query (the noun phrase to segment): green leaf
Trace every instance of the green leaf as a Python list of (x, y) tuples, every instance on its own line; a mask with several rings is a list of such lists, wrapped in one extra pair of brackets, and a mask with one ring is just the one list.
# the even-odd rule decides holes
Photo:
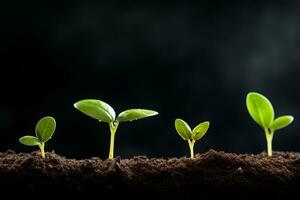
[(261, 127), (265, 128), (269, 128), (272, 123), (274, 119), (274, 112), (273, 107), (271, 103), (267, 98), (260, 94), (258, 93), (252, 92), (247, 95), (246, 103), (248, 111), (250, 115), (256, 123), (257, 122)]
[(33, 136), (24, 136), (20, 138), (19, 141), (21, 143), (24, 145), (29, 146), (36, 146), (41, 145), (41, 144), (38, 138)]
[(123, 122), (136, 120), (148, 117), (153, 116), (158, 114), (158, 112), (152, 110), (140, 109), (130, 109), (125, 111), (124, 111), (120, 113), (117, 119), (118, 122)]
[(45, 142), (49, 140), (52, 136), (55, 131), (56, 127), (56, 123), (54, 118), (49, 116), (48, 116), (46, 117), (45, 117), (40, 120), (39, 121), (36, 126), (35, 131), (37, 137), (40, 141), (41, 142)]
[(207, 120), (206, 122), (201, 123), (194, 128), (192, 132), (192, 138), (196, 141), (200, 139), (204, 136), (208, 129), (210, 124)]
[(115, 112), (113, 108), (108, 104), (102, 101), (94, 99), (85, 99), (87, 100), (82, 100), (75, 103), (74, 106), (77, 109), (83, 113), (95, 119), (108, 123), (113, 122), (115, 119)]
[(178, 134), (185, 140), (189, 140), (191, 138), (192, 134), (191, 130), (189, 126), (184, 120), (180, 119), (176, 119), (175, 122), (175, 128)]
[(282, 116), (277, 118), (277, 120), (276, 118), (272, 124), (271, 123), (270, 129), (275, 130), (273, 131), (281, 129), (287, 126), (292, 123), (294, 119), (293, 116), (287, 115), (286, 116)]

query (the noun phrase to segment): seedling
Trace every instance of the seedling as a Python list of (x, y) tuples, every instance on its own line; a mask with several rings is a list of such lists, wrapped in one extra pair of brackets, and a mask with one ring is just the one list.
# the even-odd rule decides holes
[(206, 121), (197, 125), (192, 131), (191, 129), (187, 123), (184, 120), (180, 119), (176, 119), (175, 122), (175, 128), (179, 135), (185, 140), (187, 140), (189, 145), (191, 158), (194, 159), (194, 145), (196, 141), (200, 139), (204, 136), (208, 129), (210, 124), (209, 121)]
[(287, 126), (293, 122), (293, 116), (289, 115), (282, 116), (277, 118), (274, 121), (274, 112), (273, 107), (271, 103), (266, 97), (261, 94), (254, 92), (250, 92), (247, 96), (246, 103), (248, 111), (253, 120), (260, 126), (263, 128), (266, 136), (267, 144), (267, 150), (268, 156), (272, 156), (272, 143), (274, 132)]
[(113, 159), (114, 157), (114, 148), (115, 134), (117, 130), (118, 126), (120, 122), (124, 122), (136, 120), (156, 115), (159, 113), (157, 112), (152, 110), (140, 109), (131, 109), (121, 112), (117, 118), (114, 109), (108, 104), (102, 101), (94, 99), (85, 99), (87, 100), (82, 100), (75, 103), (74, 107), (83, 113), (99, 121), (100, 122), (104, 122), (109, 124), (111, 136), (110, 138), (110, 142), (109, 159)]
[(19, 139), (19, 142), (27, 146), (39, 146), (39, 147), (41, 151), (41, 155), (44, 160), (45, 156), (45, 151), (44, 153), (45, 143), (49, 140), (50, 140), (54, 133), (56, 128), (56, 122), (54, 118), (49, 116), (48, 116), (39, 120), (35, 128), (35, 133), (36, 137), (32, 136), (24, 136)]

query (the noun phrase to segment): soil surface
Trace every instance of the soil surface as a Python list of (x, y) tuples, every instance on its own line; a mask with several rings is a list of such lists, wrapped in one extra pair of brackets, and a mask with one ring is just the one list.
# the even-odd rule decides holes
[(151, 159), (141, 156), (130, 159), (101, 160), (100, 158), (94, 158), (81, 160), (67, 159), (52, 152), (47, 152), (44, 161), (40, 156), (39, 152), (34, 152), (30, 154), (22, 153), (17, 154), (10, 150), (5, 153), (0, 153), (0, 195), (10, 195), (10, 200), (21, 195), (26, 199), (60, 199), (64, 197), (83, 199), (97, 195), (95, 199), (110, 199), (117, 197), (136, 199), (162, 198), (167, 199), (185, 199), (195, 197), (195, 199), (212, 199), (220, 197), (234, 199), (258, 199), (258, 197), (268, 197), (268, 199), (283, 199), (294, 196), (300, 197), (300, 153), (274, 152), (274, 156), (270, 158), (263, 153), (257, 155), (228, 153), (211, 150), (198, 156), (193, 161), (189, 158)]

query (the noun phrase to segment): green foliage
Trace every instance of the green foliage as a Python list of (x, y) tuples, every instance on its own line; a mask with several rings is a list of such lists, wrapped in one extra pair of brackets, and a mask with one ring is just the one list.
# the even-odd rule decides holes
[(189, 140), (191, 139), (196, 141), (200, 139), (204, 136), (208, 129), (210, 124), (208, 121), (201, 123), (198, 125), (192, 130), (191, 129), (189, 126), (184, 120), (180, 119), (176, 119), (175, 122), (175, 128), (178, 134), (185, 140)]
[(75, 103), (74, 107), (83, 113), (93, 118), (107, 123), (115, 122), (123, 122), (136, 120), (156, 115), (158, 114), (156, 111), (143, 109), (132, 109), (126, 110), (120, 113), (116, 120), (116, 115), (114, 109), (108, 104), (102, 101), (93, 99), (85, 99), (87, 100), (82, 100)]
[(271, 103), (266, 97), (261, 94), (254, 92), (250, 92), (247, 96), (246, 101), (246, 105), (249, 113), (253, 120), (260, 126), (264, 129), (266, 135), (268, 151), (268, 155), (271, 156), (272, 154), (272, 142), (273, 136), (275, 131), (283, 128), (287, 126), (292, 123), (293, 119), (293, 116), (288, 115), (279, 117), (274, 120), (274, 116), (275, 116), (273, 107)]
[(99, 100), (91, 99), (85, 99), (87, 100), (82, 100), (75, 103), (74, 106), (76, 109), (89, 116), (100, 121), (106, 122), (107, 123), (111, 122), (115, 120), (115, 115), (116, 115), (114, 110), (111, 106), (104, 102)]
[(200, 139), (204, 136), (207, 131), (209, 127), (209, 123), (210, 124), (207, 120), (206, 122), (204, 122), (195, 127), (192, 132), (192, 138), (196, 141)]
[(273, 107), (271, 103), (267, 98), (260, 94), (258, 93), (252, 92), (247, 95), (247, 97), (246, 104), (250, 115), (253, 119), (255, 121), (262, 127), (264, 128), (268, 128), (272, 123), (274, 119), (274, 112)]
[(42, 154), (42, 157), (45, 158), (44, 150), (45, 142), (48, 142), (46, 141), (50, 140), (54, 133), (56, 128), (56, 123), (54, 118), (49, 116), (48, 116), (39, 120), (36, 126), (35, 131), (36, 137), (32, 136), (24, 136), (19, 139), (19, 142), (27, 146), (39, 146), (40, 149)]
[(158, 114), (157, 112), (152, 110), (138, 109), (131, 109), (124, 111), (119, 114), (116, 121), (121, 122), (131, 121), (140, 119), (156, 115)]
[(277, 130), (281, 129), (287, 126), (292, 123), (294, 118), (292, 117), (294, 116), (287, 115), (285, 116), (283, 116), (279, 117), (273, 121), (273, 122), (269, 128), (274, 131)]
[(198, 140), (202, 138), (204, 136), (208, 129), (210, 124), (208, 121), (201, 123), (198, 125), (192, 130), (191, 129), (187, 123), (184, 120), (180, 119), (176, 119), (175, 122), (175, 128), (177, 132), (183, 139), (188, 141), (190, 149), (191, 154), (191, 158), (194, 158), (194, 143)]
[(177, 132), (184, 140), (188, 140), (191, 139), (192, 135), (192, 132), (190, 127), (189, 126), (184, 120), (180, 119), (176, 119), (175, 122), (175, 128)]
[(45, 142), (51, 139), (51, 138), (55, 131), (56, 127), (56, 123), (54, 118), (52, 117), (44, 117), (38, 122), (36, 126), (35, 133), (40, 142)]
[(37, 137), (31, 136), (24, 136), (20, 138), (19, 141), (21, 143), (24, 145), (29, 146), (39, 146), (41, 143)]
[(117, 129), (120, 122), (124, 122), (136, 120), (156, 115), (159, 113), (157, 112), (152, 110), (140, 109), (132, 109), (126, 110), (120, 113), (117, 118), (114, 109), (108, 104), (102, 101), (94, 99), (85, 99), (87, 100), (82, 100), (75, 103), (74, 106), (77, 109), (81, 112), (101, 122), (105, 122), (109, 124), (111, 135), (110, 148), (109, 155), (109, 159), (113, 159), (114, 155), (114, 146), (115, 134)]

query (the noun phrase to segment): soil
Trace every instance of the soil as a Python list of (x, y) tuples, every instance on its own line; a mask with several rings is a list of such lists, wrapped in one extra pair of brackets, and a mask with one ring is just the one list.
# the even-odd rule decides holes
[(185, 199), (195, 197), (199, 199), (212, 199), (220, 197), (234, 199), (256, 199), (260, 197), (268, 197), (268, 199), (284, 199), (300, 195), (300, 153), (282, 152), (274, 152), (274, 156), (270, 158), (263, 153), (257, 155), (228, 153), (211, 150), (198, 156), (193, 161), (189, 158), (151, 159), (144, 156), (140, 156), (129, 159), (102, 160), (96, 157), (82, 160), (68, 159), (51, 152), (47, 152), (44, 161), (40, 156), (39, 152), (34, 152), (30, 154), (22, 153), (17, 154), (10, 150), (4, 153), (0, 153), (0, 195), (10, 195), (10, 199), (21, 195), (29, 199), (58, 199), (65, 197), (80, 199), (96, 196), (97, 199), (118, 197), (136, 199), (164, 198), (169, 199)]

